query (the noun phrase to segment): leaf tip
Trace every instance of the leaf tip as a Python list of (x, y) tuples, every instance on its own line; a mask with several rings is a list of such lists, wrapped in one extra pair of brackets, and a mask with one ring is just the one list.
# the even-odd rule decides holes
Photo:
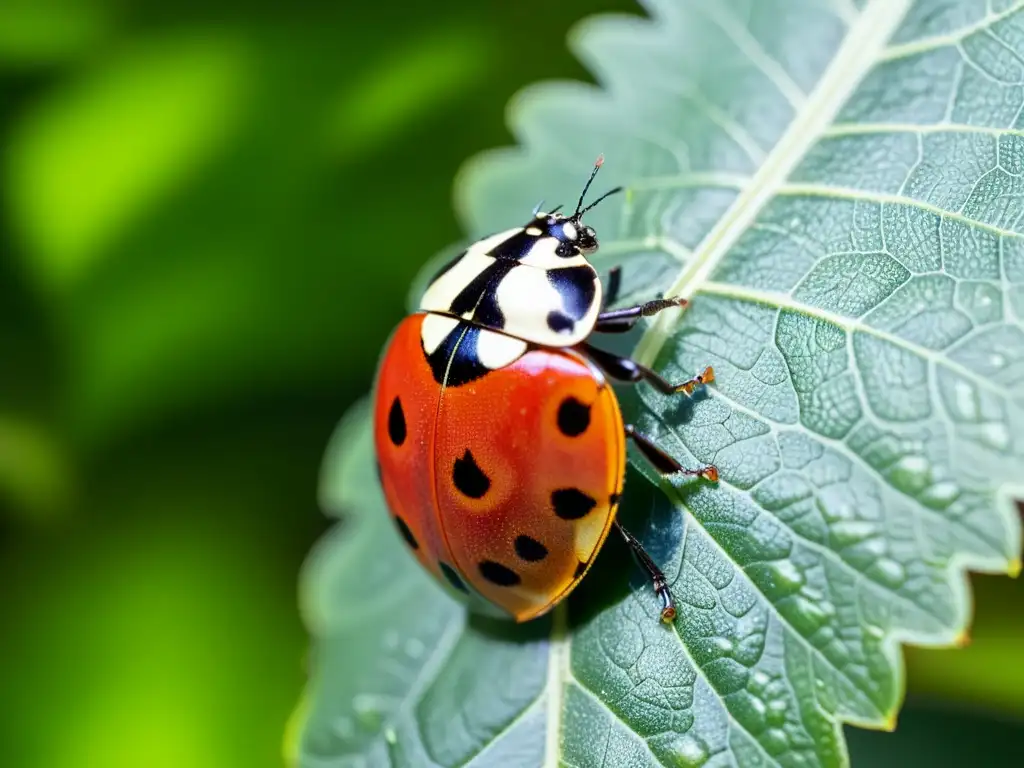
[(1022, 568), (1022, 562), (1020, 556), (1010, 561), (1007, 568), (1007, 575), (1011, 578), (1017, 578), (1020, 576)]
[(892, 711), (880, 725), (880, 730), (891, 733), (897, 729), (898, 721), (898, 713)]
[(956, 636), (953, 643), (954, 647), (960, 649), (968, 647), (972, 642), (972, 638), (968, 629), (965, 629)]

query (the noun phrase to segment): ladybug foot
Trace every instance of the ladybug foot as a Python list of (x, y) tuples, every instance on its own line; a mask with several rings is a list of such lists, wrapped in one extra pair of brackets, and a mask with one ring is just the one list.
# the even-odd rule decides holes
[(694, 469), (688, 469), (684, 467), (675, 459), (658, 446), (649, 438), (635, 429), (634, 425), (626, 424), (625, 429), (626, 436), (633, 441), (636, 446), (645, 457), (661, 474), (668, 475), (681, 474), (685, 476), (700, 477), (711, 482), (718, 482), (719, 476), (716, 466), (710, 465)]
[(674, 600), (668, 587), (662, 578), (661, 584), (656, 579), (654, 582), (655, 593), (660, 598), (662, 606), (660, 614), (660, 618), (663, 623), (670, 624), (674, 621), (677, 616), (677, 611), (674, 604)]
[(714, 382), (715, 378), (713, 367), (707, 366), (701, 374), (686, 381), (676, 386), (674, 392), (682, 392), (688, 395), (692, 395), (695, 390), (699, 386)]
[(719, 473), (716, 467), (712, 465), (708, 465), (694, 470), (686, 469), (679, 470), (681, 473), (687, 476), (699, 477), (716, 484), (719, 480)]
[(650, 578), (655, 594), (661, 601), (660, 620), (664, 623), (672, 623), (678, 615), (671, 592), (664, 574), (636, 538), (623, 527), (617, 519), (614, 525), (633, 554)]

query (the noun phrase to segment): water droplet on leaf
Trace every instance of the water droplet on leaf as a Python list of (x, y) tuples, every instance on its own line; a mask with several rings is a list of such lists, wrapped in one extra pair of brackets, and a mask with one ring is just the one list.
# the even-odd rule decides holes
[(906, 576), (904, 567), (896, 561), (890, 558), (883, 558), (876, 561), (871, 568), (871, 569), (881, 582), (892, 588), (900, 586), (904, 583)]
[(992, 422), (985, 424), (982, 428), (982, 439), (989, 446), (998, 450), (1006, 450), (1010, 444), (1010, 435), (1005, 425), (998, 422)]
[(672, 746), (673, 765), (677, 768), (699, 768), (708, 760), (709, 752), (706, 744), (698, 736), (687, 734), (675, 742)]
[(978, 417), (978, 405), (975, 390), (971, 385), (963, 381), (957, 381), (954, 387), (954, 399), (956, 407), (963, 419), (974, 420)]

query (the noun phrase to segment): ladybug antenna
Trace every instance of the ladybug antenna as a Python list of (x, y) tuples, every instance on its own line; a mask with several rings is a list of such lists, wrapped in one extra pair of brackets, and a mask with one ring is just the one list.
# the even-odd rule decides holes
[(604, 160), (604, 155), (599, 155), (594, 165), (593, 169), (576, 206), (576, 211), (571, 218), (578, 222), (586, 212), (592, 209), (598, 204), (611, 195), (622, 191), (623, 187), (620, 186), (608, 191), (602, 195), (585, 208), (582, 208), (583, 201), (597, 173), (603, 164)]
[(579, 221), (585, 213), (593, 208), (609, 196), (623, 191), (624, 187), (620, 186), (612, 189), (606, 192), (576, 215), (575, 218)]
[(581, 210), (584, 199), (594, 179), (604, 162), (604, 157), (602, 153), (596, 160), (589, 178), (584, 187), (577, 204), (575, 213), (572, 218), (577, 220), (582, 215)]

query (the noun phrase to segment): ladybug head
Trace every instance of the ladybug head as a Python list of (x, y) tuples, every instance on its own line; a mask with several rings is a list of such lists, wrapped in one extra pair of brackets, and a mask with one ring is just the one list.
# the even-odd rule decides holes
[(574, 213), (570, 216), (559, 213), (560, 206), (547, 213), (540, 212), (538, 207), (534, 212), (534, 219), (529, 226), (541, 229), (544, 235), (560, 241), (555, 252), (559, 257), (568, 257), (581, 254), (587, 256), (597, 251), (598, 245), (596, 234), (593, 228), (582, 223), (583, 215), (611, 195), (621, 191), (623, 187), (617, 187), (608, 191), (584, 208), (583, 202), (588, 190), (604, 160), (602, 154), (597, 160), (580, 196)]

